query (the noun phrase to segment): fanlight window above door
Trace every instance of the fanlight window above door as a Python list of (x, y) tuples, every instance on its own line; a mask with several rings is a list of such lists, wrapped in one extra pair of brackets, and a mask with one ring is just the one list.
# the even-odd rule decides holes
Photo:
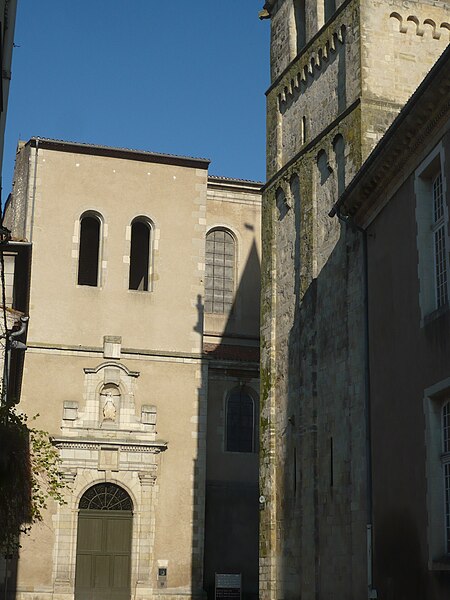
[(130, 511), (134, 508), (130, 497), (126, 491), (120, 487), (112, 483), (101, 483), (93, 486), (84, 493), (79, 504), (79, 508), (85, 510), (105, 510), (118, 511), (116, 510)]

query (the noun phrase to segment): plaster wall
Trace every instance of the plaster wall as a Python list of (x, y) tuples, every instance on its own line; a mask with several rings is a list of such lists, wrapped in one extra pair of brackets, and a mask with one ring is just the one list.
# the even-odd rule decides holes
[[(79, 153), (41, 147), (37, 150), (22, 144), (17, 159), (13, 198), (7, 209), (8, 224), (16, 235), (29, 239), (33, 245), (30, 308), (30, 322), (35, 322), (28, 335), (21, 406), (28, 415), (40, 414), (35, 424), (52, 435), (61, 456), (68, 504), (59, 507), (50, 503), (43, 525), (34, 527), (30, 537), (24, 538), (18, 570), (16, 599), (23, 600), (73, 600), (76, 568), (77, 523), (80, 498), (89, 487), (103, 481), (116, 483), (128, 492), (134, 505), (131, 563), (132, 598), (203, 598), (206, 465), (207, 403), (213, 404), (211, 431), (223, 430), (224, 415), (215, 405), (230, 388), (229, 368), (235, 375), (242, 370), (239, 347), (257, 354), (259, 320), (260, 184), (207, 177), (206, 168), (200, 168), (97, 154), (94, 147)], [(228, 227), (236, 238), (236, 297), (231, 315), (203, 315), (206, 231), (215, 227)], [(210, 477), (226, 487), (243, 520), (257, 511), (258, 453), (226, 457), (221, 446), (210, 459)], [(102, 215), (100, 278), (98, 287), (77, 285), (80, 216), (90, 209)], [(147, 292), (129, 291), (130, 224), (137, 215), (150, 218), (152, 225), (151, 289)], [(244, 584), (244, 595), (257, 589), (257, 529), (254, 521), (240, 550), (253, 575)], [(203, 353), (205, 339), (218, 345), (229, 343), (236, 354), (217, 366), (220, 383), (210, 381), (208, 360)], [(208, 535), (213, 539), (228, 527), (222, 505), (213, 503)], [(106, 417), (103, 393), (105, 383), (118, 391), (113, 418)], [(258, 370), (255, 355), (243, 375), (253, 387), (257, 406)], [(167, 568), (167, 588), (158, 588), (157, 571), (160, 566)], [(223, 540), (222, 555), (231, 555), (232, 538)], [(204, 337), (204, 320), (211, 331)]]
[[(196, 325), (199, 317), (196, 296), (202, 294), (202, 278), (204, 270), (204, 246), (206, 203), (206, 170), (41, 149), (37, 151), (33, 147), (29, 160), (31, 167), (23, 173), (28, 179), (28, 186), (21, 180), (22, 174), (17, 172), (14, 188), (14, 202), (27, 207), (13, 224), (13, 234), (21, 232), (23, 219), (27, 219), (24, 232), (35, 248), (31, 285), (31, 311), (34, 317), (30, 322), (29, 341), (52, 344), (78, 345), (99, 348), (106, 331), (115, 336), (114, 330), (123, 332), (123, 346), (127, 348), (151, 348), (170, 351), (197, 352), (201, 349), (201, 334)], [(138, 216), (148, 217), (153, 223), (153, 267), (150, 293), (128, 290), (131, 221)], [(77, 286), (79, 232), (79, 217), (90, 209), (103, 216), (101, 252), (100, 286)], [(59, 300), (57, 306), (50, 301), (49, 293), (56, 294)], [(188, 259), (180, 266), (180, 248)], [(174, 327), (168, 328), (164, 325), (170, 317)], [(116, 315), (113, 324), (110, 314)], [(115, 308), (120, 303), (121, 311)]]

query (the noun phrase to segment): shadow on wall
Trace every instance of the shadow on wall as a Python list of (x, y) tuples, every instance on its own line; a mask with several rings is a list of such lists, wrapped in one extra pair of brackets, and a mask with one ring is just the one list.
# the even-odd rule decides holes
[(17, 575), (18, 559), (16, 556), (9, 556), (5, 559), (2, 555), (0, 558), (0, 600), (14, 600), (16, 596)]
[[(248, 454), (226, 453), (222, 445), (219, 461), (206, 472), (203, 586), (209, 600), (213, 600), (215, 596), (215, 574), (242, 574), (242, 600), (254, 600), (258, 599), (259, 573), (259, 509), (258, 432), (259, 406), (255, 406), (254, 425), (254, 453)], [(246, 382), (259, 378), (259, 347), (239, 344), (239, 340), (233, 343), (233, 338), (239, 335), (240, 323), (252, 322), (259, 336), (259, 303), (253, 304), (247, 300), (259, 294), (260, 280), (260, 261), (255, 242), (253, 242), (234, 299), (232, 307), (219, 344), (211, 349), (205, 348), (202, 375), (210, 381), (203, 381), (200, 390), (208, 390), (208, 408), (215, 402), (222, 402), (222, 392), (216, 393), (214, 388), (217, 378), (227, 380), (230, 390), (238, 385), (245, 386)], [(207, 429), (206, 452), (210, 453), (217, 439), (218, 427), (224, 431), (225, 412), (220, 423), (209, 412)], [(234, 477), (235, 473), (230, 476), (230, 460), (249, 477)], [(198, 298), (199, 324), (203, 325), (203, 303)], [(203, 450), (199, 444), (199, 454)], [(194, 535), (195, 531), (195, 518), (194, 514)]]
[[(378, 589), (380, 596), (389, 600), (406, 600), (431, 598), (427, 593), (426, 574), (423, 569), (425, 561), (421, 553), (419, 536), (416, 524), (413, 517), (408, 514), (408, 510), (405, 506), (405, 510), (395, 510), (385, 516), (379, 523), (376, 528), (377, 535), (376, 546), (379, 550), (376, 561)], [(385, 590), (380, 586), (385, 583)]]
[[(360, 276), (361, 236), (326, 215), (345, 184), (345, 160), (343, 138), (339, 135), (332, 140), (333, 157), (331, 165), (324, 149), (318, 153), (315, 178), (317, 207), (303, 206), (299, 179), (295, 175), (290, 182), (290, 209), (286, 215), (278, 211), (277, 276), (277, 297), (285, 296), (277, 324), (277, 358), (275, 369), (278, 421), (276, 433), (278, 450), (276, 484), (280, 513), (278, 536), (283, 542), (279, 549), (280, 565), (280, 598), (292, 600), (304, 595), (332, 597), (335, 574), (339, 573), (338, 593), (346, 590), (358, 596), (353, 579), (364, 582), (365, 559), (358, 561), (360, 571), (354, 574), (353, 551), (365, 551), (365, 478), (355, 479), (355, 473), (364, 472), (365, 461), (363, 440), (361, 408), (364, 404), (364, 395), (348, 391), (362, 388), (364, 357), (355, 341), (362, 338), (362, 291), (359, 299), (357, 281)], [(363, 524), (357, 528), (348, 520), (356, 497)], [(361, 367), (357, 376), (352, 372), (356, 361)], [(316, 278), (311, 278), (315, 267), (318, 271)], [(347, 292), (350, 288), (357, 290), (352, 296)], [(314, 240), (321, 245), (314, 250)], [(349, 266), (349, 255), (355, 257)], [(361, 434), (355, 439), (355, 430)]]

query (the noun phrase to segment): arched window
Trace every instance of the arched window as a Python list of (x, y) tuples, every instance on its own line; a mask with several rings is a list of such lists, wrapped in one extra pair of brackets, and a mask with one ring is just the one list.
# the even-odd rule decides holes
[(99, 269), (100, 247), (100, 242), (101, 222), (100, 217), (93, 213), (86, 213), (80, 217), (80, 235), (79, 250), (78, 273), (78, 285), (95, 286), (99, 286)]
[(149, 291), (150, 250), (151, 236), (151, 227), (147, 220), (140, 218), (135, 218), (131, 225), (131, 244), (130, 257), (129, 286), (129, 290)]
[(117, 485), (109, 482), (97, 484), (91, 487), (85, 492), (80, 500), (79, 508), (83, 510), (93, 510), (132, 511), (133, 507), (132, 500), (126, 491)]
[(278, 221), (282, 221), (289, 209), (289, 206), (287, 202), (286, 196), (282, 188), (280, 186), (276, 191), (276, 204), (278, 212)]
[(206, 252), (205, 261), (206, 265), (205, 286), (205, 311), (211, 313), (225, 313), (231, 311), (233, 301), (235, 281), (235, 240), (229, 231), (222, 229), (214, 229), (207, 234), (206, 239)]
[(235, 452), (254, 452), (255, 407), (253, 398), (243, 387), (232, 390), (227, 399), (226, 408), (226, 451)]

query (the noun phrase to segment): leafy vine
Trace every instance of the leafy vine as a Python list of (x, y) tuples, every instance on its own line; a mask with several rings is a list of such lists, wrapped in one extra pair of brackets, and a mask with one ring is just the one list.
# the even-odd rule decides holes
[(12, 556), (20, 547), (19, 536), (30, 531), (32, 525), (43, 520), (43, 514), (50, 498), (60, 504), (65, 504), (64, 493), (66, 485), (61, 475), (59, 454), (52, 444), (47, 432), (29, 426), (27, 416), (17, 412), (13, 406), (3, 405), (0, 410), (0, 552), (5, 556)]

